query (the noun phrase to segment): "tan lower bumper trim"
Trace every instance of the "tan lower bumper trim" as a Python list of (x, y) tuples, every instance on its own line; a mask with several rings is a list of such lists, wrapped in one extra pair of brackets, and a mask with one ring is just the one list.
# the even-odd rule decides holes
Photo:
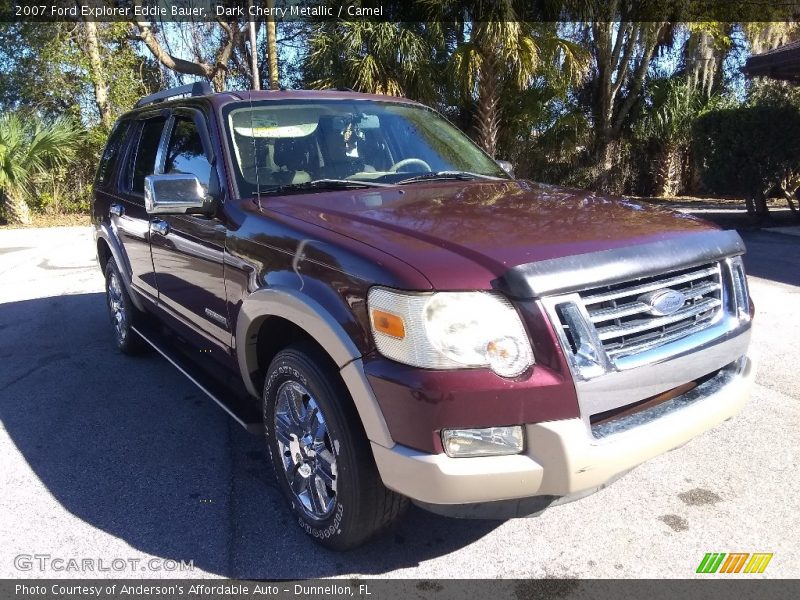
[(373, 443), (372, 448), (378, 468), (384, 483), (387, 487), (413, 499), (433, 504), (456, 504), (516, 498), (536, 495), (542, 480), (542, 467), (527, 455), (520, 455), (496, 457), (451, 458), (443, 454), (431, 455), (398, 445), (388, 449)]
[(738, 413), (749, 395), (755, 372), (752, 360), (748, 360), (742, 372), (728, 385), (709, 396), (648, 423), (599, 440), (592, 437), (584, 421), (578, 418), (526, 425), (526, 454), (499, 457), (451, 458), (443, 454), (431, 455), (398, 445), (388, 449), (373, 442), (372, 447), (378, 469), (386, 486), (415, 500), (431, 504), (454, 504), (487, 502), (543, 495), (564, 496), (599, 487), (648, 459), (680, 446), (705, 431)]

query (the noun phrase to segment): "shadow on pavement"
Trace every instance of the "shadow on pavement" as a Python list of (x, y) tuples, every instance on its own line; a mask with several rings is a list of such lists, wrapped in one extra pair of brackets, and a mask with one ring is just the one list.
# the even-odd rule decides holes
[[(307, 538), (295, 524), (272, 480), (260, 438), (247, 434), (155, 353), (137, 358), (124, 357), (113, 349), (102, 294), (95, 293), (0, 304), (0, 420), (23, 458), (57, 503), (87, 524), (120, 539), (139, 551), (159, 557), (193, 562), (196, 568), (228, 577), (273, 578), (321, 577), (349, 573), (378, 574), (417, 565), (423, 561), (453, 552), (485, 536), (501, 524), (496, 521), (460, 521), (443, 518), (413, 508), (397, 529), (362, 549), (343, 554), (326, 551)], [(35, 533), (40, 540), (73, 536), (86, 548), (89, 528), (78, 533), (55, 530)], [(36, 514), (20, 520), (34, 531)]]
[(705, 212), (691, 213), (703, 219), (710, 221), (725, 229), (737, 229), (745, 242), (748, 251), (744, 259), (748, 275), (754, 276), (790, 285), (800, 286), (800, 236), (789, 235), (772, 231), (764, 226), (797, 226), (800, 222), (792, 212), (773, 213), (767, 220), (759, 220), (744, 212), (733, 213), (729, 212)]
[(795, 236), (772, 232), (768, 230), (759, 231), (739, 231), (747, 247), (747, 252), (744, 258), (747, 274), (781, 283), (800, 287), (800, 236)]

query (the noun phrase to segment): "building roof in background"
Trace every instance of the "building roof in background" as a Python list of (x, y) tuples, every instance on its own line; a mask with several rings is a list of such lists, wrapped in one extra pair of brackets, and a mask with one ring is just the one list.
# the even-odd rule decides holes
[(762, 76), (796, 83), (800, 83), (800, 40), (774, 49), (764, 53), (751, 56), (743, 68), (744, 73), (750, 76)]

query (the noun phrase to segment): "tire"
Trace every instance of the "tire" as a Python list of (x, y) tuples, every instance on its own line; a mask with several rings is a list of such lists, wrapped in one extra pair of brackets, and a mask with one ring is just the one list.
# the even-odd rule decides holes
[(126, 289), (121, 275), (114, 259), (110, 258), (105, 267), (105, 280), (106, 302), (112, 327), (113, 339), (118, 350), (127, 355), (138, 355), (147, 349), (147, 345), (142, 339), (132, 328), (133, 323), (137, 320), (138, 311), (133, 304)]
[(300, 343), (289, 347), (278, 353), (268, 369), (263, 392), (263, 413), (267, 445), (278, 485), (289, 502), (296, 521), (303, 531), (324, 546), (339, 551), (355, 548), (387, 528), (401, 516), (408, 504), (408, 500), (384, 487), (374, 462), (369, 444), (351, 399), (333, 363), (311, 343)]

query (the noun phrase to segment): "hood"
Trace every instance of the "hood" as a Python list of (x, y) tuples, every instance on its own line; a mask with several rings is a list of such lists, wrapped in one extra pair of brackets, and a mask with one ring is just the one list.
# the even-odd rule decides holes
[(522, 181), (507, 182), (441, 182), (380, 189), (376, 188), (261, 198), (262, 209), (275, 211), (335, 231), (401, 259), (422, 272), (436, 289), (482, 289), (513, 267), (545, 260), (676, 238), (682, 235), (717, 229), (713, 226), (695, 217), (621, 199), (610, 198), (593, 193)]

